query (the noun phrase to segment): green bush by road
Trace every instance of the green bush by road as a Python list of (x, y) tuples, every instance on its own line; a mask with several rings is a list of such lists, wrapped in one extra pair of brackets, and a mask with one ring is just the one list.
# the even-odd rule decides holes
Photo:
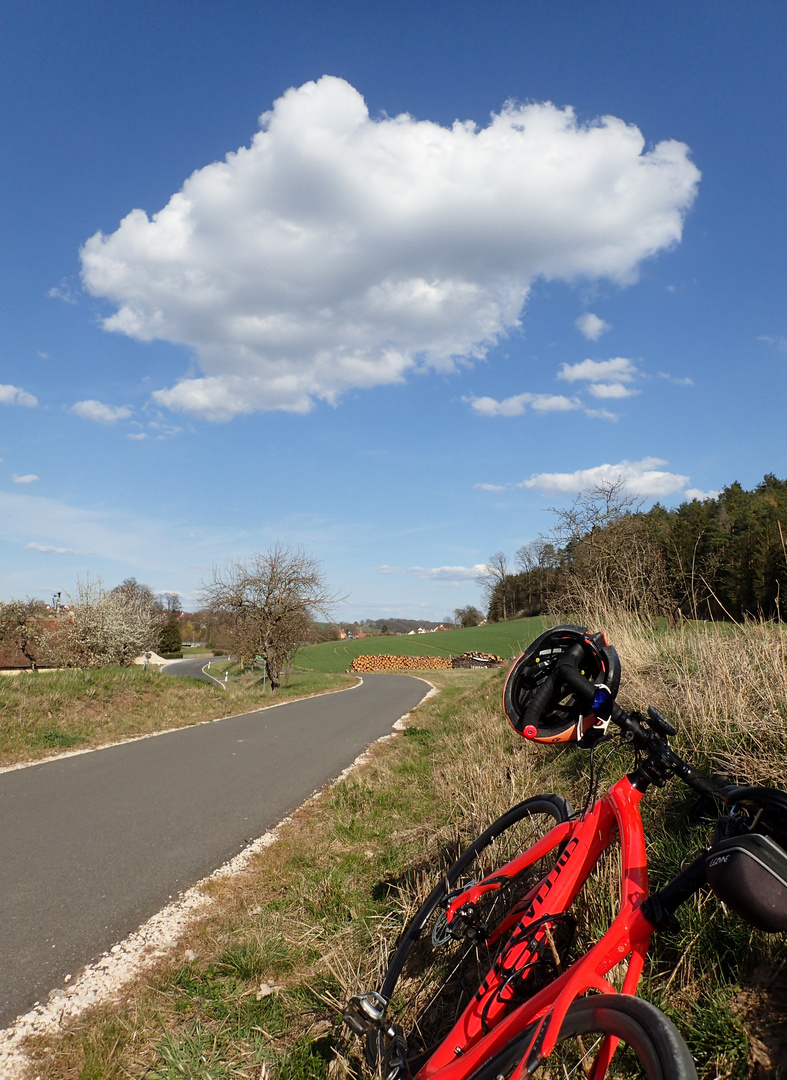
[(540, 633), (546, 624), (541, 618), (534, 618), (489, 624), (472, 628), (448, 630), (443, 632), (409, 635), (385, 635), (334, 642), (327, 642), (304, 648), (297, 653), (296, 664), (301, 669), (325, 672), (346, 671), (358, 655), (383, 654), (403, 656), (450, 656), (472, 651), (492, 653), (506, 657), (516, 656)]

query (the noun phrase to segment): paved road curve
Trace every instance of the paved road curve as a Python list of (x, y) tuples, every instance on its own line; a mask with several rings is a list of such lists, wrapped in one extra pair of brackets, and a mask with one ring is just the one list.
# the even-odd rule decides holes
[[(189, 676), (209, 681), (220, 682), (220, 679), (214, 679), (203, 671), (214, 658), (210, 656), (202, 656), (202, 657), (183, 659), (168, 662), (166, 666), (162, 668), (162, 672), (167, 675)], [(227, 657), (217, 659), (229, 659)]]
[(225, 862), (343, 770), (370, 742), (389, 732), (394, 721), (417, 704), (429, 687), (415, 678), (378, 674), (366, 677), (360, 688), (286, 704), (217, 723), (202, 725), (0, 775), (0, 1028), (7, 1024), (149, 918), (172, 898)]

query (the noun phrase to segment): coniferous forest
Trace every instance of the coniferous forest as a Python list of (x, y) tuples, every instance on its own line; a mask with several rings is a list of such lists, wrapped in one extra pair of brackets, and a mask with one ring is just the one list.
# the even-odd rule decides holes
[(580, 495), (570, 509), (553, 511), (557, 522), (551, 533), (519, 549), (512, 564), (503, 552), (491, 557), (486, 584), (489, 619), (494, 621), (549, 612), (580, 613), (604, 602), (645, 617), (664, 616), (671, 623), (682, 617), (708, 619), (780, 618), (787, 607), (787, 481), (769, 474), (750, 492), (734, 481), (714, 498), (687, 501), (670, 510), (658, 503), (645, 513), (635, 507), (620, 483), (603, 485)]

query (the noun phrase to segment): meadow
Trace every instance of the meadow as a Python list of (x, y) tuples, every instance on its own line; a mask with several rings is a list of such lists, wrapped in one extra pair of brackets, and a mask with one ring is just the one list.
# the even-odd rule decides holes
[(473, 651), (490, 653), (511, 659), (521, 653), (532, 640), (541, 633), (546, 623), (539, 617), (461, 629), (453, 629), (432, 633), (408, 635), (385, 635), (334, 642), (326, 642), (300, 649), (296, 655), (295, 664), (300, 669), (328, 672), (346, 671), (357, 656), (383, 654), (407, 656), (451, 656)]

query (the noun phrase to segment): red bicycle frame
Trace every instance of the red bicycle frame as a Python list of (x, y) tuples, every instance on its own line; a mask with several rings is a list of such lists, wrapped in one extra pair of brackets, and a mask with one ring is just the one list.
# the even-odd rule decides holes
[[(587, 991), (617, 992), (605, 976), (622, 961), (629, 960), (620, 993), (635, 994), (654, 927), (640, 911), (648, 894), (647, 861), (639, 803), (643, 795), (626, 776), (615, 783), (582, 817), (557, 825), (532, 847), (455, 897), (447, 908), (448, 922), (465, 905), (494, 890), (552, 851), (562, 848), (551, 872), (530, 891), (495, 932), (494, 938), (511, 931), (511, 939), (453, 1028), (417, 1074), (417, 1080), (461, 1080), (502, 1049), (516, 1035), (534, 1024), (534, 1032), (523, 1058), (538, 1060), (552, 1052), (569, 1005)], [(511, 1010), (513, 973), (524, 970), (561, 916), (570, 908), (602, 853), (613, 843), (617, 832), (622, 857), (620, 910), (607, 932), (587, 953), (531, 998)], [(599, 1065), (609, 1064), (618, 1042), (609, 1036), (602, 1047)]]

